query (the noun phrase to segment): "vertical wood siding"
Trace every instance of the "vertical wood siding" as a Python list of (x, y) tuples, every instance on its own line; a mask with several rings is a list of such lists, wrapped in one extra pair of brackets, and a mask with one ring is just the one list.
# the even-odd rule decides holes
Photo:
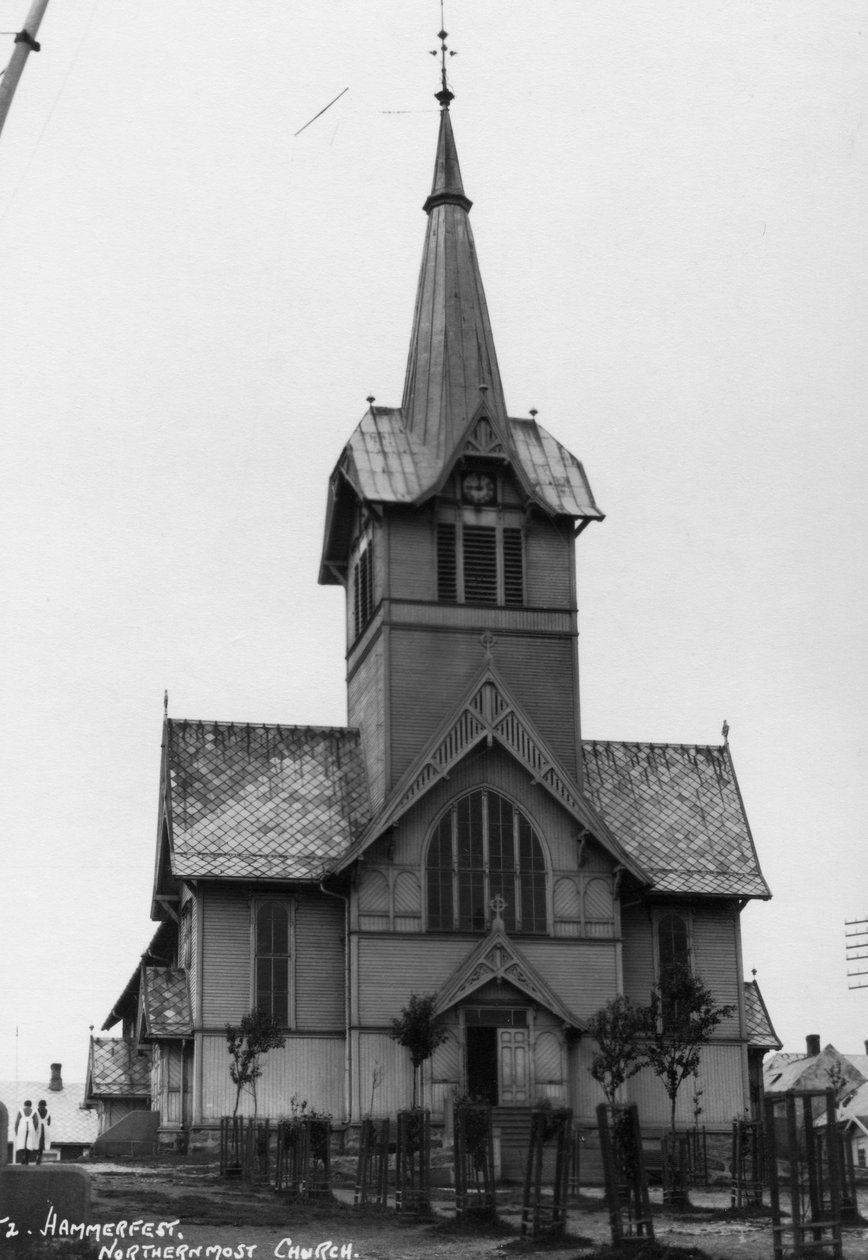
[[(393, 698), (391, 720), (392, 781), (396, 781), (443, 721), (450, 715), (483, 663), (478, 627), (466, 634), (394, 627), (391, 631), (390, 689)], [(499, 634), (495, 652), (495, 664), (508, 686), (570, 775), (577, 774), (577, 680), (574, 675), (573, 640), (568, 636), (561, 637)], [(479, 626), (485, 627), (484, 609), (480, 614)]]
[(388, 533), (389, 542), (390, 582), (390, 598), (414, 600), (433, 600), (437, 599), (434, 536), (430, 512), (416, 514), (401, 513), (400, 518), (390, 515)]
[(526, 529), (525, 538), (527, 605), (548, 608), (567, 608), (571, 606), (571, 594), (572, 538), (568, 539), (560, 529), (546, 518), (535, 515)]
[[(699, 1122), (707, 1126), (724, 1127), (730, 1126), (733, 1118), (744, 1114), (749, 1102), (744, 1095), (741, 1060), (741, 1047), (733, 1044), (717, 1044), (706, 1047), (703, 1051), (699, 1075), (696, 1081), (688, 1079), (679, 1090), (676, 1113), (676, 1123), (680, 1126), (692, 1125), (694, 1121), (694, 1087), (703, 1090), (700, 1100), (703, 1110)], [(669, 1100), (661, 1080), (646, 1068), (627, 1083), (629, 1101), (637, 1103), (643, 1126), (669, 1126)]]
[(649, 911), (640, 905), (621, 909), (623, 948), (624, 993), (634, 1002), (647, 1003), (654, 981), (654, 959), (652, 923)]
[(251, 952), (250, 913), (247, 900), (236, 891), (209, 886), (202, 891), (202, 913), (203, 987), (202, 1002), (203, 1022), (207, 1027), (238, 1021), (251, 1007)]
[[(345, 1056), (343, 1038), (291, 1036), (283, 1049), (269, 1051), (262, 1061), (263, 1073), (257, 1085), (257, 1114), (277, 1119), (290, 1116), (293, 1095), (300, 1102), (306, 1100), (310, 1107), (330, 1114), (337, 1119), (343, 1119), (343, 1101)], [(235, 1089), (229, 1077), (229, 1058), (224, 1037), (216, 1035), (205, 1035), (200, 1042), (203, 1086), (201, 1120), (208, 1123), (233, 1112)], [(249, 1095), (244, 1093), (239, 1114), (253, 1115), (253, 1105)]]
[[(411, 993), (429, 993), (438, 990), (478, 943), (478, 938), (422, 935), (417, 938), (359, 937), (358, 1024), (373, 1028), (387, 1026), (409, 1000)], [(561, 1001), (580, 1018), (593, 1014), (614, 994), (617, 974), (615, 942), (517, 938), (518, 947), (533, 967), (541, 974)]]
[(716, 1036), (738, 1036), (740, 1031), (738, 977), (738, 939), (740, 924), (735, 903), (718, 907), (713, 906), (695, 911), (693, 922), (693, 952), (695, 969), (712, 991), (718, 1004), (733, 1005), (736, 1009), (734, 1015), (719, 1026)]
[(345, 961), (344, 946), (345, 924), (343, 903), (327, 895), (303, 892), (298, 895), (296, 907), (295, 948), (295, 1028), (301, 1031), (342, 1031), (345, 1027)]

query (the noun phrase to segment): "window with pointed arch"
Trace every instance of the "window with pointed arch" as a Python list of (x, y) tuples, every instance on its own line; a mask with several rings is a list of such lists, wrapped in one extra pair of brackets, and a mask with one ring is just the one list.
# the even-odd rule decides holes
[(492, 901), (499, 896), (505, 904), (502, 916), (507, 933), (545, 933), (547, 929), (547, 868), (541, 843), (525, 814), (504, 796), (490, 789), (477, 789), (455, 800), (440, 817), (429, 844), (426, 865), (427, 889), (427, 926), (430, 931), (489, 931), (493, 920)]
[(255, 913), (255, 1006), (274, 1018), (281, 1026), (288, 1027), (290, 1023), (290, 954), (291, 922), (290, 905), (276, 900), (268, 900), (258, 904)]

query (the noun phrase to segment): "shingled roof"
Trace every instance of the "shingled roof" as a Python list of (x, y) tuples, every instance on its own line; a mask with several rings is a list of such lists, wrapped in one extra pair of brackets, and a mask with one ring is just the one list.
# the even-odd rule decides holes
[(154, 1039), (177, 1038), (191, 1035), (192, 1023), (187, 974), (184, 969), (176, 968), (144, 966), (142, 970), (142, 987), (141, 991), (142, 1013), (145, 1035)]
[(98, 1098), (146, 1098), (150, 1096), (150, 1075), (151, 1055), (150, 1050), (139, 1050), (129, 1041), (119, 1038), (91, 1038), (85, 1098), (86, 1105), (92, 1105)]
[(165, 720), (164, 782), (171, 872), (177, 878), (271, 878), (287, 880), (318, 880), (326, 873), (366, 825), (370, 815), (366, 775), (357, 731), (348, 729)]
[(771, 894), (761, 872), (727, 746), (718, 747), (585, 741), (583, 745), (584, 791), (637, 863), (650, 875), (654, 891), (672, 894), (769, 898)]
[(757, 983), (753, 980), (744, 983), (745, 1012), (748, 1043), (752, 1048), (766, 1050), (780, 1050), (782, 1045), (775, 1031)]

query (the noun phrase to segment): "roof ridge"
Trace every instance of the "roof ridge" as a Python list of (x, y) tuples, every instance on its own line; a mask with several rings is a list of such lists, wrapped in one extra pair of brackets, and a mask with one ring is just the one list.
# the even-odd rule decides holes
[(705, 751), (709, 750), (719, 752), (727, 748), (727, 744), (706, 744), (663, 741), (622, 740), (591, 738), (583, 737), (581, 741), (583, 747), (590, 745), (615, 745), (623, 747), (642, 748), (700, 749)]

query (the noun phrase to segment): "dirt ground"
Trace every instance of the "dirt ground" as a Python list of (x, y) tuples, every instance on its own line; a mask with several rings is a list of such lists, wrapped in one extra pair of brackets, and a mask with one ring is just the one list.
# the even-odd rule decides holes
[[(591, 1188), (568, 1204), (567, 1236), (553, 1246), (520, 1237), (521, 1191), (519, 1186), (499, 1193), (498, 1224), (472, 1228), (457, 1226), (449, 1188), (434, 1190), (432, 1220), (408, 1222), (391, 1210), (353, 1209), (351, 1177), (336, 1178), (333, 1201), (322, 1205), (292, 1203), (266, 1187), (252, 1188), (220, 1176), (216, 1165), (84, 1163), (92, 1181), (92, 1222), (109, 1227), (93, 1255), (120, 1260), (194, 1260), (198, 1246), (203, 1260), (386, 1260), (397, 1256), (409, 1260), (486, 1260), (490, 1258), (542, 1254), (553, 1260), (616, 1259), (611, 1250), (609, 1224), (601, 1189)], [(657, 1249), (640, 1253), (642, 1260), (704, 1260), (773, 1260), (769, 1210), (733, 1215), (728, 1190), (695, 1188), (691, 1192), (692, 1210), (678, 1213), (663, 1210), (659, 1189), (651, 1191)], [(868, 1260), (868, 1225), (847, 1228), (844, 1239), (845, 1260)], [(154, 1222), (152, 1236), (131, 1232), (133, 1222)], [(868, 1220), (868, 1186), (860, 1189), (860, 1212)], [(130, 1223), (123, 1237), (120, 1223)]]

